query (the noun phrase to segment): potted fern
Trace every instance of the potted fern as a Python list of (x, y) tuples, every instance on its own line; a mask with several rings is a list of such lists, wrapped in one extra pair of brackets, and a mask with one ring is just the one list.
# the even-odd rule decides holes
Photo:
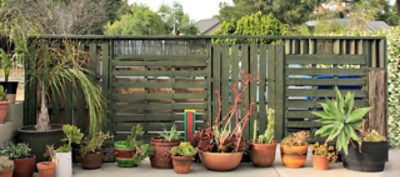
[(152, 145), (154, 149), (154, 153), (150, 158), (151, 166), (154, 168), (168, 169), (172, 169), (173, 167), (172, 160), (170, 154), (170, 150), (175, 146), (179, 145), (180, 143), (180, 134), (177, 130), (177, 129), (176, 125), (173, 125), (169, 131), (165, 130), (161, 132), (159, 136), (153, 137), (151, 139), (151, 145)]
[(253, 141), (251, 145), (250, 146), (250, 157), (254, 166), (261, 167), (267, 167), (272, 166), (273, 163), (275, 159), (276, 144), (278, 144), (274, 140), (274, 131), (275, 111), (272, 109), (268, 109), (268, 124), (267, 128), (264, 133), (264, 134), (258, 136), (258, 139), (257, 136), (257, 121), (254, 122), (254, 128), (255, 128), (253, 136)]
[(11, 103), (7, 100), (6, 95), (6, 93), (3, 86), (1, 84), (0, 87), (0, 123), (1, 125), (4, 121), (6, 117), (8, 110), (9, 104)]
[(103, 144), (104, 141), (111, 138), (110, 134), (101, 132), (94, 136), (90, 137), (86, 137), (81, 146), (80, 151), (80, 164), (81, 168), (86, 169), (97, 169), (101, 167), (102, 165), (102, 159), (101, 148)]
[(195, 156), (197, 152), (191, 144), (187, 142), (183, 143), (182, 143), (178, 146), (173, 147), (170, 152), (171, 153), (171, 157), (173, 161), (173, 166), (176, 173), (181, 174), (185, 174), (190, 172), (191, 168), (192, 161), (194, 160), (194, 156)]
[(13, 175), (14, 166), (14, 162), (11, 160), (7, 158), (9, 157), (1, 156), (0, 157), (0, 177), (12, 177)]
[(281, 159), (283, 164), (288, 167), (293, 168), (297, 168), (302, 167), (305, 165), (308, 149), (308, 145), (307, 141), (309, 136), (309, 132), (303, 131), (299, 131), (297, 132), (292, 134), (284, 138), (281, 142), (280, 148), (281, 150)]

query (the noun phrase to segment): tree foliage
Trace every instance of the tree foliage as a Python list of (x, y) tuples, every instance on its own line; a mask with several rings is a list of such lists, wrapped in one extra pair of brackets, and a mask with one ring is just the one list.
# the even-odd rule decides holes
[(198, 33), (198, 31), (196, 27), (192, 21), (190, 19), (189, 15), (184, 13), (182, 5), (176, 2), (174, 2), (172, 6), (164, 5), (166, 4), (161, 5), (158, 11), (162, 19), (169, 31), (170, 31), (174, 34), (194, 35)]

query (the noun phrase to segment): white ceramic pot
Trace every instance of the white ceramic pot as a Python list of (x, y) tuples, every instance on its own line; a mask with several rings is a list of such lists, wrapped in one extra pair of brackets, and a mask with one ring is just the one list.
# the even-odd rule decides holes
[(55, 154), (56, 158), (56, 177), (72, 177), (72, 153), (70, 152), (64, 153), (60, 153), (58, 152)]

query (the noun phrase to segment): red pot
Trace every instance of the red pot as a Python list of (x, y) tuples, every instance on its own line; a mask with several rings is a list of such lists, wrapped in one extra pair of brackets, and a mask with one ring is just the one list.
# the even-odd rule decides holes
[(170, 141), (172, 142), (166, 141), (164, 140), (159, 137), (153, 137), (151, 140), (151, 144), (153, 145), (154, 149), (154, 154), (150, 157), (151, 165), (154, 168), (168, 169), (172, 169), (173, 167), (170, 151), (173, 148), (171, 147), (177, 146), (181, 143), (180, 142), (179, 140), (175, 141)]
[(277, 145), (275, 141), (271, 144), (251, 144), (250, 149), (250, 157), (252, 161), (254, 166), (259, 167), (268, 167), (272, 166), (273, 162), (275, 161), (276, 145)]
[(82, 157), (81, 160), (80, 164), (81, 168), (90, 170), (93, 169), (97, 169), (101, 168), (102, 164), (102, 155), (95, 153), (89, 153)]
[(55, 175), (56, 164), (54, 162), (44, 161), (45, 162), (40, 162), (36, 164), (39, 174), (39, 177), (54, 177)]
[(10, 103), (7, 99), (7, 101), (0, 101), (0, 124), (4, 123), (4, 121), (8, 111), (8, 108)]
[(31, 156), (33, 157), (22, 159), (15, 159), (14, 162), (14, 170), (13, 177), (32, 177), (33, 173), (34, 173), (35, 165), (35, 159), (36, 159), (34, 155)]
[(193, 160), (193, 157), (181, 156), (171, 156), (171, 157), (173, 161), (173, 166), (176, 173), (181, 174), (185, 174), (189, 173), (191, 169), (191, 165)]
[(307, 145), (301, 146), (293, 146), (281, 145), (281, 159), (284, 165), (291, 168), (296, 168), (303, 167), (306, 161), (306, 159), (308, 147)]
[(329, 160), (324, 156), (313, 155), (313, 168), (321, 170), (328, 170), (329, 168)]
[(12, 168), (8, 169), (0, 170), (0, 177), (12, 177), (13, 176), (13, 172), (14, 168)]
[(236, 169), (240, 164), (243, 154), (243, 152), (225, 153), (202, 152), (201, 152), (199, 153), (202, 164), (207, 168), (207, 169), (217, 171), (230, 171)]

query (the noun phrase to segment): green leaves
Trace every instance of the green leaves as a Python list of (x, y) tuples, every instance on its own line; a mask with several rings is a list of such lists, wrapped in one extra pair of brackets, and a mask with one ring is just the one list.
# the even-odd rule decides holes
[(64, 124), (66, 125), (63, 125), (62, 129), (66, 138), (62, 140), (67, 143), (63, 145), (56, 149), (58, 150), (55, 151), (60, 152), (67, 152), (71, 151), (72, 147), (71, 148), (72, 143), (79, 144), (80, 144), (81, 141), (84, 135), (80, 131), (80, 129), (73, 125), (68, 124)]
[(174, 124), (169, 131), (165, 130), (164, 131), (160, 133), (160, 137), (161, 137), (166, 141), (174, 141), (179, 140), (180, 136), (180, 132), (178, 132), (175, 124)]
[(22, 159), (27, 158), (31, 156), (31, 150), (28, 145), (28, 144), (23, 143), (13, 144), (15, 143), (10, 143), (6, 149), (0, 150), (0, 156), (4, 156), (8, 157), (8, 158), (13, 160), (18, 159)]
[(187, 142), (183, 142), (185, 143), (180, 143), (180, 145), (178, 146), (173, 147), (170, 151), (171, 155), (176, 156), (195, 156), (197, 152), (191, 144)]

